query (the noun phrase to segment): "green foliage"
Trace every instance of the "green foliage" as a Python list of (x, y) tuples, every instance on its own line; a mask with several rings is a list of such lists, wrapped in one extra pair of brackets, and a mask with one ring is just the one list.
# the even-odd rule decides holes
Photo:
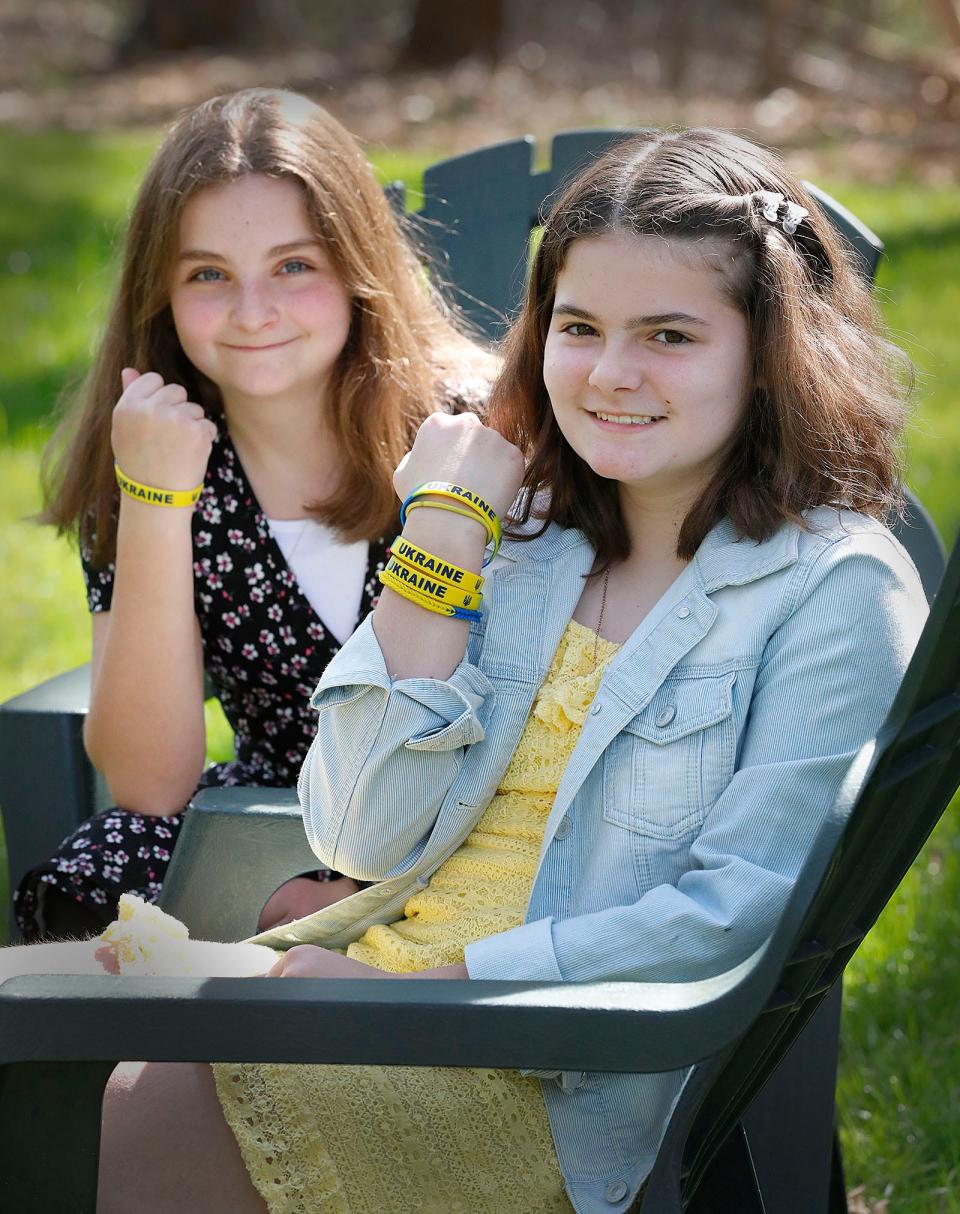
[[(65, 381), (82, 373), (112, 279), (111, 263), (133, 187), (157, 139), (145, 133), (17, 135), (0, 130), (0, 299), (9, 337), (0, 354), (0, 563), (6, 579), (0, 614), (0, 700), (88, 657), (88, 626), (75, 554), (67, 544), (26, 520), (38, 507), (37, 468), (52, 406)], [(960, 1035), (956, 1010), (960, 1000), (960, 829), (955, 804), (848, 971), (840, 1099), (849, 1184), (864, 1184), (873, 1200), (889, 1194), (895, 1214), (960, 1214)], [(931, 509), (948, 544), (960, 528), (960, 504), (955, 489), (960, 443), (960, 351), (952, 337), (960, 303), (960, 188), (922, 189), (908, 182), (892, 187), (854, 186), (833, 182), (824, 185), (885, 238), (888, 254), (880, 275), (880, 301), (895, 334), (919, 367), (917, 415), (909, 437), (911, 481)], [(371, 149), (382, 179), (417, 181), (430, 156), (390, 155)], [(209, 707), (211, 758), (229, 754), (230, 734), (217, 706)]]

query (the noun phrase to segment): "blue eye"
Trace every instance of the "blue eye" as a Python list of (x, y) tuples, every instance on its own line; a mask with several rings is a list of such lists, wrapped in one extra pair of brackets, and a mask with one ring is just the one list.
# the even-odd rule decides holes
[(664, 329), (657, 332), (653, 335), (653, 339), (661, 344), (668, 345), (677, 345), (689, 343), (690, 339), (684, 334), (676, 330)]
[(206, 267), (197, 271), (190, 277), (190, 281), (205, 282), (212, 282), (221, 280), (224, 277), (221, 271), (212, 267)]
[(305, 261), (298, 259), (294, 259), (283, 263), (281, 269), (281, 273), (290, 274), (299, 274), (309, 271), (312, 267)]

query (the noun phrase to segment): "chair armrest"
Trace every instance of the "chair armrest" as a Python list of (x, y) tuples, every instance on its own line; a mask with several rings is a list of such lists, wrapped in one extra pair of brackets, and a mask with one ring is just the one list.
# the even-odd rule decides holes
[(194, 798), (186, 815), (159, 902), (162, 908), (186, 924), (193, 938), (224, 941), (244, 939), (256, 932), (259, 913), (270, 895), (284, 881), (302, 872), (318, 869), (320, 863), (308, 845), (295, 790), (230, 787), (203, 790)]
[(737, 969), (704, 982), (681, 984), (544, 984), (425, 980), (165, 979), (45, 976), (9, 979), (0, 986), (0, 1165), (5, 1195), (22, 1214), (46, 1214), (61, 1209), (95, 1212), (101, 1095), (115, 1061), (120, 1059), (522, 1067), (544, 1070), (661, 1071), (686, 1065), (735, 1043), (762, 1006), (776, 974), (757, 954)]
[(105, 788), (86, 756), (81, 733), (89, 699), (89, 666), (82, 666), (51, 679), (0, 705), (0, 807), (3, 813), (11, 885), (32, 866), (47, 858), (60, 841), (95, 811), (99, 800), (105, 800)]
[(407, 979), (317, 980), (80, 977), (57, 975), (12, 978), (0, 985), (0, 1065), (37, 1061), (107, 1061), (128, 1058), (175, 1061), (250, 1061), (362, 1065), (475, 1066), (568, 1070), (655, 1072), (690, 1065), (734, 1043), (765, 1005), (777, 975), (764, 961), (765, 945), (744, 963), (716, 977), (687, 983), (536, 983)]

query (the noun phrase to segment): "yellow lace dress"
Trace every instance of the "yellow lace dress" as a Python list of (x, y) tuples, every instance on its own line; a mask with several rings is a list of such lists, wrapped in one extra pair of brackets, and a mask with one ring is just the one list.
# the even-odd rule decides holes
[[(401, 1214), (412, 1210), (442, 1214), (491, 1214), (570, 1211), (538, 1082), (513, 1071), (478, 1069), (218, 1064), (213, 1068), (220, 1101), (253, 1181), (272, 1214)], [(466, 943), (520, 925), (526, 910), (548, 813), (606, 663), (619, 648), (571, 620), (533, 706), (518, 747), (494, 797), (461, 847), (435, 872), (428, 886), (408, 899), (401, 921), (371, 928), (345, 951), (350, 957), (389, 972), (410, 972), (463, 961)]]

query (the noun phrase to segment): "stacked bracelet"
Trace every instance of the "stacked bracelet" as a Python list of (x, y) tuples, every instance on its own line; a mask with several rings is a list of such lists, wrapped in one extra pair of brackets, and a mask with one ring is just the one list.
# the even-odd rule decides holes
[(441, 510), (455, 514), (472, 521), (484, 527), (487, 531), (488, 543), (490, 542), (490, 533), (486, 526), (486, 521), (473, 511), (445, 502), (438, 501), (431, 498), (421, 498), (410, 501), (404, 512), (404, 522), (411, 511), (423, 507)]
[(384, 570), (418, 593), (427, 596), (442, 604), (448, 604), (456, 607), (477, 610), (482, 602), (482, 595), (475, 591), (465, 591), (451, 584), (412, 568), (398, 560), (395, 556), (391, 556)]
[(393, 542), (390, 552), (394, 558), (410, 568), (465, 591), (480, 592), (484, 583), (484, 578), (427, 552), (402, 536), (398, 536)]
[(193, 490), (179, 491), (162, 489), (142, 484), (133, 480), (124, 474), (118, 464), (114, 464), (117, 484), (123, 493), (146, 504), (168, 507), (192, 507), (198, 502), (203, 489), (203, 482)]
[[(488, 543), (493, 545), (493, 552), (484, 562), (485, 566), (497, 554), (502, 538), (502, 526), (499, 517), (489, 504), (477, 494), (460, 486), (447, 482), (433, 481), (424, 483), (414, 489), (402, 504), (400, 514), (401, 526), (405, 523), (408, 510), (416, 505), (431, 506), (473, 518), (482, 523), (487, 531)], [(455, 505), (421, 499), (436, 498), (450, 499)]]
[[(405, 598), (433, 613), (452, 618), (479, 621), (481, 617), (479, 610), (458, 605), (426, 592), (419, 588), (412, 579), (417, 577), (399, 563), (391, 561), (378, 575), (378, 579), (381, 583)], [(407, 578), (402, 577), (395, 569), (390, 567), (394, 565), (408, 574)], [(480, 596), (475, 596), (479, 605)]]

